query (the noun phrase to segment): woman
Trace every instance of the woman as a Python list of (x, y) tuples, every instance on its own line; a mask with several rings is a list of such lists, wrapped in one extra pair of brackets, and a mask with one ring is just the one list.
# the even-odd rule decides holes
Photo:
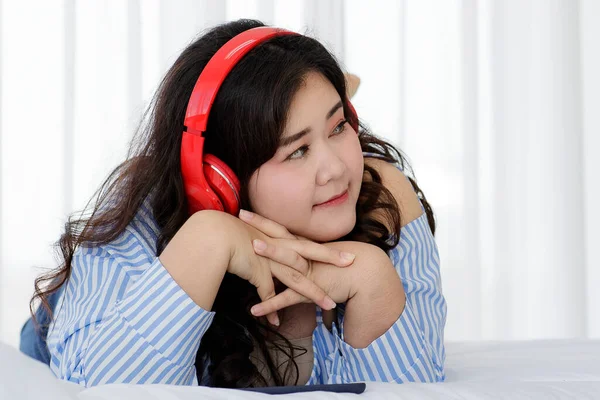
[[(442, 294), (433, 213), (414, 179), (404, 176), (405, 160), (396, 149), (361, 126), (347, 97), (344, 76), (334, 57), (316, 40), (297, 34), (277, 34), (257, 44), (228, 71), (211, 105), (200, 153), (194, 153), (199, 135), (189, 126), (190, 108), (199, 76), (221, 48), (251, 29), (264, 26), (258, 21), (240, 20), (215, 27), (187, 47), (166, 74), (146, 115), (149, 121), (133, 143), (128, 157), (103, 184), (90, 214), (69, 221), (59, 243), (65, 261), (55, 272), (36, 280), (36, 295), (45, 305), (48, 295), (61, 291), (48, 333), (49, 364), (58, 377), (87, 386), (109, 383), (164, 383), (232, 387), (372, 381), (403, 382), (410, 381), (437, 382), (445, 380), (443, 334), (447, 308)], [(202, 206), (211, 202), (191, 181), (200, 155), (207, 164), (210, 156), (219, 158), (211, 166), (226, 165), (228, 178), (237, 185), (240, 210), (224, 201), (223, 212)], [(204, 174), (215, 173), (205, 163)]]

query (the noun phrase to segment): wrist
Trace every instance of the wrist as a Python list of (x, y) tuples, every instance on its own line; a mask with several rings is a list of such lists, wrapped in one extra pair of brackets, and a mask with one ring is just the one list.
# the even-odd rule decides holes
[(200, 212), (205, 213), (200, 219), (200, 224), (203, 224), (206, 235), (212, 236), (212, 241), (218, 243), (218, 247), (214, 250), (220, 254), (226, 253), (228, 262), (226, 266), (226, 272), (236, 275), (246, 280), (251, 279), (250, 270), (248, 268), (250, 257), (255, 256), (255, 252), (252, 246), (253, 239), (257, 239), (265, 240), (267, 236), (238, 218), (230, 214), (219, 211), (206, 210)]
[(236, 218), (231, 215), (224, 212), (213, 210), (202, 210), (193, 214), (190, 218), (193, 222), (194, 229), (197, 233), (196, 240), (211, 243), (214, 253), (231, 260), (235, 251), (235, 222)]
[(359, 294), (374, 298), (382, 296), (382, 289), (400, 283), (399, 278), (388, 256), (383, 250), (376, 246), (371, 244), (359, 242), (348, 242), (353, 244), (347, 250), (357, 255), (354, 261), (347, 269), (351, 271), (350, 290), (351, 295), (349, 300)]
[(323, 273), (328, 272), (328, 279), (324, 279), (328, 283), (327, 287), (323, 287), (331, 296), (335, 291), (337, 295), (334, 300), (337, 302), (346, 302), (354, 297), (361, 287), (361, 281), (365, 276), (370, 264), (369, 260), (374, 252), (381, 249), (366, 243), (350, 241), (340, 241), (336, 242), (322, 243), (326, 246), (337, 250), (341, 252), (347, 252), (355, 255), (354, 261), (349, 266), (343, 267), (331, 266), (331, 268), (324, 268), (320, 265), (315, 267), (316, 273)]

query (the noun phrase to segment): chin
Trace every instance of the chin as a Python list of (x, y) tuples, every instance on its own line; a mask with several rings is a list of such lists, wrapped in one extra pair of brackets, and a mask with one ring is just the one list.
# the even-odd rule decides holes
[(353, 218), (346, 220), (341, 224), (337, 224), (333, 223), (329, 224), (326, 228), (318, 228), (312, 229), (305, 235), (300, 234), (300, 236), (306, 237), (308, 239), (318, 242), (330, 242), (335, 241), (343, 237), (352, 231), (356, 223), (356, 216), (354, 213)]

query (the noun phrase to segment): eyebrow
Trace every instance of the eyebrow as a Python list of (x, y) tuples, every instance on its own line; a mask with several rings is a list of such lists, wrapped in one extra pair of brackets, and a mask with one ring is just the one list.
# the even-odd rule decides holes
[[(279, 147), (285, 147), (300, 139), (306, 135), (306, 134), (310, 133), (312, 129), (308, 127), (295, 134), (282, 138), (280, 141)], [(341, 100), (334, 105), (326, 115), (326, 120), (330, 119), (335, 113), (338, 109), (342, 107), (342, 102)]]

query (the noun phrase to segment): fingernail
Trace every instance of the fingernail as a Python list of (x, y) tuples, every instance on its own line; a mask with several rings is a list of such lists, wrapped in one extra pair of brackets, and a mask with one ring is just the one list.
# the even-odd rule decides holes
[(250, 311), (251, 311), (252, 315), (256, 316), (260, 311), (260, 307), (258, 306), (253, 306)]
[(328, 296), (326, 296), (324, 302), (325, 306), (326, 304), (326, 309), (329, 310), (333, 309), (336, 307), (336, 303)]
[(279, 316), (275, 315), (274, 320), (274, 325), (278, 327), (280, 326), (280, 322), (278, 317)]
[(266, 243), (258, 239), (253, 240), (254, 249), (261, 251), (266, 249), (267, 245)]
[(253, 213), (250, 212), (242, 209), (241, 211), (240, 209), (239, 215), (240, 219), (250, 220), (253, 216)]
[(353, 254), (345, 252), (341, 252), (340, 255), (343, 260), (347, 262), (350, 262), (354, 260), (356, 256)]

